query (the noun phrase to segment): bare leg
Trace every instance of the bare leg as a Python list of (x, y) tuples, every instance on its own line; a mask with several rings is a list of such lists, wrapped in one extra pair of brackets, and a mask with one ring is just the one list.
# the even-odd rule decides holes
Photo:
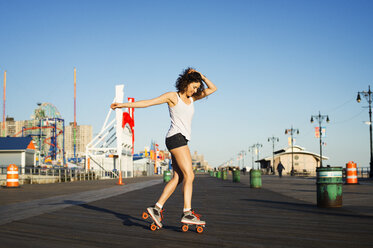
[(188, 146), (183, 146), (171, 150), (172, 157), (174, 166), (174, 176), (170, 181), (165, 187), (161, 196), (158, 201), (159, 204), (164, 205), (167, 200), (172, 194), (175, 190), (178, 184), (183, 181), (184, 206), (184, 208), (191, 208), (191, 204), (192, 194), (193, 188), (194, 174), (192, 166), (192, 161), (190, 153)]
[(170, 150), (171, 154), (173, 155), (182, 174), (184, 179), (183, 182), (184, 205), (184, 208), (191, 208), (191, 204), (193, 188), (194, 174), (192, 166), (192, 161), (190, 153), (188, 146), (183, 146)]
[(179, 183), (180, 184), (183, 180), (183, 175), (180, 169), (174, 156), (172, 154), (172, 160), (173, 170), (174, 172), (173, 177), (164, 188), (163, 192), (158, 201), (159, 204), (164, 205), (165, 203), (175, 190)]

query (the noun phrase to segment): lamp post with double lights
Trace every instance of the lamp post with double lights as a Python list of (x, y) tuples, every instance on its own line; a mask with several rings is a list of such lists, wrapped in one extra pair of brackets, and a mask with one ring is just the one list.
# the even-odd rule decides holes
[(326, 119), (327, 124), (328, 123), (330, 122), (329, 117), (328, 115), (321, 115), (320, 110), (318, 115), (312, 115), (311, 118), (311, 123), (313, 123), (314, 119), (318, 120), (319, 128), (319, 133), (320, 151), (320, 167), (323, 167), (322, 162), (322, 132), (323, 134), (321, 124), (324, 119)]
[(272, 172), (274, 175), (275, 171), (274, 156), (274, 152), (275, 142), (279, 142), (279, 138), (277, 137), (271, 136), (273, 137), (269, 137), (268, 140), (268, 142), (272, 141), (272, 145), (273, 151), (272, 156), (273, 154), (272, 159)]
[(373, 160), (372, 135), (372, 106), (371, 108), (372, 100), (372, 92), (369, 85), (368, 90), (369, 91), (364, 91), (358, 92), (357, 98), (357, 102), (360, 103), (361, 99), (361, 96), (359, 95), (363, 95), (366, 99), (369, 105), (369, 121), (370, 139), (370, 172), (369, 177), (372, 178), (373, 176)]
[[(253, 152), (254, 152), (254, 148), (257, 153), (257, 160), (259, 160), (259, 148), (263, 146), (262, 144), (258, 143), (254, 144), (252, 147), (251, 145), (252, 151)], [(258, 169), (260, 169), (260, 165), (259, 164)]]
[(241, 162), (239, 162), (241, 166), (240, 165), (240, 169), (242, 166), (242, 170), (245, 166), (243, 165), (245, 165), (244, 162), (244, 157), (246, 154), (247, 153), (243, 150), (238, 153), (239, 157), (239, 161)]
[(251, 152), (252, 154), (252, 165), (251, 169), (254, 169), (254, 153), (255, 149), (254, 151), (255, 146), (253, 145), (254, 146), (250, 146), (248, 150), (248, 152)]
[(293, 138), (294, 134), (299, 134), (299, 129), (294, 129), (293, 126), (289, 129), (286, 129), (285, 132), (285, 134), (287, 134), (291, 136), (291, 141), (292, 157), (292, 163), (291, 176), (294, 176), (295, 172), (294, 174), (294, 160), (293, 156), (294, 152), (293, 153), (294, 140)]

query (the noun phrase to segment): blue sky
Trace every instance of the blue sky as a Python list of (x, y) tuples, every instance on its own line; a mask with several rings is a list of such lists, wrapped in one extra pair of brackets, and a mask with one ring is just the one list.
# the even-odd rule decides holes
[[(77, 124), (91, 124), (95, 134), (99, 131), (114, 95), (114, 85), (125, 84), (125, 97), (133, 97), (138, 100), (152, 98), (168, 91), (173, 91), (175, 79), (185, 67), (192, 66), (201, 71), (218, 86), (218, 91), (207, 99), (197, 102), (190, 148), (204, 154), (207, 161), (215, 167), (235, 156), (241, 151), (258, 142), (264, 144), (259, 155), (270, 156), (272, 147), (267, 138), (274, 135), (281, 139), (276, 145), (278, 149), (287, 146), (287, 137), (283, 131), (292, 125), (300, 130), (295, 143), (310, 151), (319, 153), (318, 141), (314, 136), (314, 125), (309, 122), (311, 115), (328, 114), (331, 121), (327, 126), (327, 136), (323, 154), (329, 158), (328, 164), (341, 166), (352, 159), (361, 166), (369, 165), (369, 127), (363, 122), (368, 120), (368, 109), (361, 108), (367, 105), (364, 99), (359, 105), (355, 100), (358, 91), (367, 90), (369, 84), (373, 84), (373, 32), (373, 1), (248, 1), (77, 1), (39, 1), (1, 0), (0, 5), (0, 75), (7, 69), (7, 93), (6, 114), (18, 120), (29, 119), (38, 102), (50, 102), (57, 107), (67, 122), (73, 121), (73, 68), (77, 67)], [(164, 148), (164, 138), (170, 123), (166, 104), (149, 108), (135, 110), (136, 133), (135, 150), (141, 150), (154, 139)]]

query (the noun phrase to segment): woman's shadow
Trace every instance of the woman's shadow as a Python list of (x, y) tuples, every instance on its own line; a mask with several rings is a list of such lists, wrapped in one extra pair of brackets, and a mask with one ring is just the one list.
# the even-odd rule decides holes
[[(149, 217), (148, 221), (145, 220), (141, 218), (134, 217), (130, 215), (125, 214), (116, 212), (108, 209), (95, 206), (85, 203), (68, 200), (64, 200), (64, 204), (68, 204), (75, 205), (82, 207), (86, 209), (97, 211), (99, 212), (111, 214), (115, 216), (123, 221), (123, 225), (128, 226), (136, 226), (141, 227), (148, 230), (150, 229), (150, 225), (152, 221), (151, 217)], [(179, 228), (172, 226), (163, 226), (163, 228), (168, 229), (170, 229), (180, 231), (180, 228)]]

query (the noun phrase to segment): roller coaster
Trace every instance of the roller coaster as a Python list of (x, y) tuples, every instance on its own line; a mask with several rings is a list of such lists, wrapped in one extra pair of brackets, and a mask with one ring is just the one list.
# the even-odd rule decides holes
[(31, 116), (32, 120), (26, 122), (22, 128), (22, 130), (15, 134), (14, 137), (21, 136), (32, 136), (34, 141), (37, 145), (40, 155), (39, 163), (45, 163), (49, 161), (55, 161), (59, 160), (64, 166), (66, 163), (65, 156), (65, 143), (64, 134), (65, 130), (64, 119), (62, 119), (60, 113), (54, 105), (50, 103), (38, 103), (38, 108), (35, 110), (33, 115)]

